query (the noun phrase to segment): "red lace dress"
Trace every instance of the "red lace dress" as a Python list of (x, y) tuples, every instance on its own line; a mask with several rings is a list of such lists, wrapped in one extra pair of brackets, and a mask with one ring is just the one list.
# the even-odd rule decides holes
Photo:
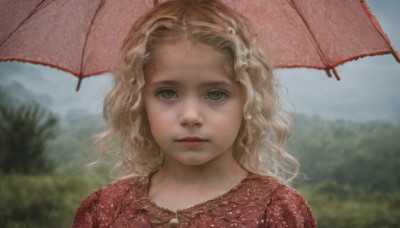
[(189, 227), (291, 227), (316, 227), (315, 219), (310, 208), (301, 195), (284, 185), (280, 184), (272, 178), (253, 174), (249, 174), (241, 183), (226, 193), (214, 199), (177, 212), (175, 212), (158, 206), (148, 197), (149, 177), (140, 177), (128, 179), (117, 182), (95, 192), (83, 201), (76, 213), (73, 227)]

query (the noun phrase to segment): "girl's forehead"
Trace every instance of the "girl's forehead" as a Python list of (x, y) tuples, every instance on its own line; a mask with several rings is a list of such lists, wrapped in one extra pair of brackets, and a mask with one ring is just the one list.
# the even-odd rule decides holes
[(218, 50), (210, 45), (204, 44), (196, 41), (180, 40), (179, 41), (163, 43), (158, 47), (159, 49), (153, 57), (155, 61), (154, 62), (155, 67), (163, 66), (166, 67), (174, 65), (190, 65), (190, 64), (194, 67), (219, 67), (229, 71), (228, 69), (232, 67), (228, 58), (224, 53)]
[(160, 55), (164, 55), (171, 57), (183, 57), (195, 54), (197, 56), (204, 57), (206, 56), (210, 58), (224, 60), (226, 59), (223, 53), (218, 50), (210, 45), (205, 44), (195, 41), (184, 39), (173, 41), (163, 43), (158, 47), (160, 51), (159, 50)]
[(224, 79), (228, 81), (233, 81), (233, 77), (230, 69), (229, 62), (224, 54), (219, 51), (214, 49), (212, 46), (196, 42), (183, 41), (183, 42), (164, 43), (158, 47), (157, 54), (153, 57), (152, 72), (149, 76), (151, 77), (146, 81), (171, 80), (185, 80), (189, 79), (198, 80), (202, 79), (209, 81), (214, 79), (218, 81)]

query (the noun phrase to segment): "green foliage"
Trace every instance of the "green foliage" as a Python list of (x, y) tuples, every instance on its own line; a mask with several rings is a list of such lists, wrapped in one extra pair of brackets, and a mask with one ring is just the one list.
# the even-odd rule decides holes
[(5, 102), (0, 103), (0, 170), (5, 173), (21, 173), (32, 174), (45, 173), (51, 171), (53, 167), (51, 163), (46, 158), (44, 153), (46, 142), (49, 138), (53, 136), (53, 130), (58, 121), (55, 116), (37, 104), (29, 105), (24, 105), (16, 107), (10, 105)]
[(311, 186), (303, 186), (300, 190), (307, 199), (313, 210), (316, 215), (319, 228), (330, 227), (340, 228), (355, 227), (400, 227), (400, 192), (386, 194), (388, 193), (369, 193), (362, 189), (351, 187), (347, 185), (341, 185), (332, 180), (328, 180), (319, 184)]
[(304, 194), (316, 215), (319, 227), (400, 227), (400, 178), (398, 174), (400, 170), (400, 126), (387, 123), (372, 122), (368, 123), (357, 123), (342, 121), (328, 121), (315, 117), (310, 117), (299, 115), (296, 119), (296, 128), (294, 137), (290, 143), (291, 149), (297, 151), (296, 155), (299, 159), (302, 166), (302, 170), (310, 179), (300, 187), (300, 191)]
[(75, 212), (81, 201), (93, 191), (105, 185), (110, 180), (107, 177), (107, 169), (105, 165), (93, 167), (84, 168), (89, 162), (89, 149), (88, 144), (90, 137), (102, 127), (102, 124), (97, 116), (88, 116), (73, 123), (63, 123), (57, 126), (52, 130), (58, 133), (51, 138), (47, 138), (46, 156), (46, 160), (51, 161), (55, 166), (55, 170), (49, 174), (44, 175), (20, 174), (0, 174), (0, 221), (0, 227), (71, 227), (72, 222)]
[(97, 175), (77, 173), (72, 174), (64, 173), (59, 173), (50, 175), (33, 176), (16, 174), (0, 174), (0, 227), (71, 227), (73, 218), (76, 210), (82, 200), (93, 190), (105, 184), (105, 179)]
[(313, 118), (299, 115), (297, 118), (295, 135), (290, 144), (292, 150), (297, 151), (297, 155), (303, 167), (302, 171), (310, 178), (310, 183), (316, 184), (328, 179), (334, 180), (340, 184), (353, 186), (362, 188), (368, 192), (372, 192), (376, 191), (385, 192), (397, 191), (400, 187), (400, 176), (395, 174), (400, 172), (400, 126), (384, 123), (354, 123), (342, 121), (328, 121), (317, 118)]
[(97, 151), (91, 147), (93, 141), (92, 136), (100, 131), (103, 127), (103, 122), (99, 116), (86, 116), (71, 122), (62, 122), (57, 129), (57, 137), (54, 138), (48, 141), (48, 156), (55, 165), (57, 171), (66, 172), (73, 172), (78, 167), (82, 167), (93, 161), (97, 156)]

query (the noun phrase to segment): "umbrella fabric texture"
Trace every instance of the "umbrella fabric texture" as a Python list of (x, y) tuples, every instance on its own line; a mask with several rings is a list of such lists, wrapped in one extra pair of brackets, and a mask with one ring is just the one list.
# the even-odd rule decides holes
[[(111, 71), (115, 62), (121, 45), (126, 35), (138, 17), (159, 2), (155, 0), (29, 0), (0, 0), (0, 61), (9, 61), (13, 60), (46, 65), (69, 72), (81, 79), (87, 77)], [(245, 15), (252, 24), (258, 40), (271, 58), (275, 67), (282, 68), (305, 67), (325, 70), (330, 77), (332, 72), (338, 77), (335, 67), (347, 61), (366, 56), (386, 54), (392, 54), (400, 63), (400, 55), (393, 49), (387, 36), (383, 31), (364, 0), (221, 0), (225, 3)]]

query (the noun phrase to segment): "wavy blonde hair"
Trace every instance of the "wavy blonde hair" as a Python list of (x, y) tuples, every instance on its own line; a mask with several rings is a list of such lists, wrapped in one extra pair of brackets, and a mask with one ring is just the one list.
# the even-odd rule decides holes
[(272, 73), (272, 66), (263, 53), (262, 48), (258, 45), (246, 19), (236, 12), (217, 0), (173, 0), (159, 4), (137, 21), (124, 41), (114, 73), (114, 84), (112, 89), (106, 97), (104, 105), (104, 117), (107, 123), (107, 129), (96, 138), (103, 156), (112, 144), (112, 151), (117, 155), (118, 161), (111, 172), (120, 176), (128, 176), (147, 175), (161, 166), (162, 162), (162, 156), (158, 147), (151, 134), (144, 108), (143, 97), (145, 86), (145, 76), (151, 71), (154, 64), (153, 60), (160, 46), (168, 41), (183, 39), (202, 43), (210, 46), (224, 54), (229, 62), (235, 79), (241, 84), (245, 92), (246, 98), (243, 110), (243, 121), (238, 137), (234, 143), (233, 154), (236, 161), (250, 172), (272, 176), (286, 184), (297, 175), (299, 168), (298, 162), (285, 150), (284, 145), (291, 132), (290, 119), (282, 107), (277, 89), (278, 84)]

